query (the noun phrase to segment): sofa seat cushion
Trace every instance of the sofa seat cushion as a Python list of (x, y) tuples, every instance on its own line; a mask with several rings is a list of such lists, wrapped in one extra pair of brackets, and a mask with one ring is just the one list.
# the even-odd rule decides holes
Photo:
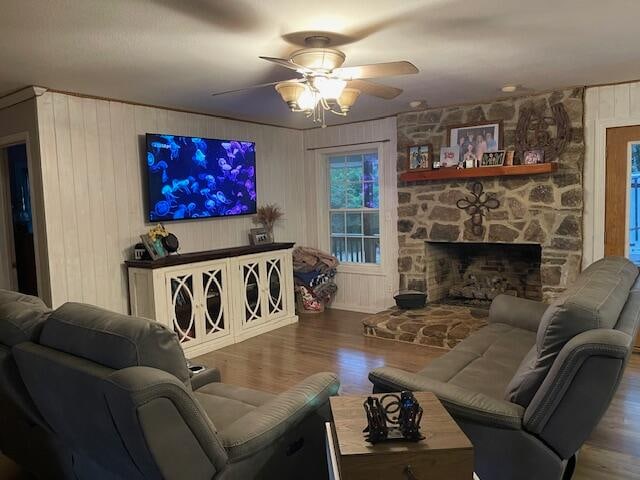
[(473, 334), (459, 344), (451, 351), (433, 361), (418, 374), (443, 382), (462, 387), (468, 390), (479, 392), (494, 398), (502, 398), (506, 387), (518, 368), (523, 359), (535, 343), (536, 333), (531, 331), (499, 323), (492, 323)]
[(221, 383), (210, 383), (195, 391), (194, 395), (205, 411), (217, 430), (220, 431), (233, 423), (240, 418), (252, 411), (257, 407), (266, 403), (275, 397), (271, 394), (233, 385)]
[(39, 336), (42, 325), (50, 313), (48, 307), (37, 297), (26, 295), (16, 292), (4, 290), (0, 290), (0, 344), (10, 347), (22, 342), (29, 341), (35, 341)]

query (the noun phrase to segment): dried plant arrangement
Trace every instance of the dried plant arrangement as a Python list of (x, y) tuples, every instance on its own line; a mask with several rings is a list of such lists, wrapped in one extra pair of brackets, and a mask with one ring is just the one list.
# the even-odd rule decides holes
[(253, 220), (254, 224), (261, 224), (267, 231), (269, 235), (273, 238), (273, 227), (285, 216), (281, 209), (277, 204), (266, 204), (266, 205), (259, 207)]

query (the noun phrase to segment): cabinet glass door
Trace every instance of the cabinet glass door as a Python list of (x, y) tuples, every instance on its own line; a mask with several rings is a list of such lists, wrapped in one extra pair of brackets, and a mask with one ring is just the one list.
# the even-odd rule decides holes
[(226, 295), (226, 277), (225, 272), (222, 268), (210, 268), (202, 272), (202, 281), (204, 296), (204, 335), (208, 337), (226, 335), (229, 331)]
[(181, 344), (185, 344), (196, 340), (196, 304), (194, 289), (194, 279), (192, 274), (175, 274), (168, 278), (171, 295), (170, 313), (172, 322), (173, 329), (176, 333)]
[(285, 311), (284, 304), (284, 290), (283, 265), (283, 259), (279, 257), (278, 258), (268, 259), (266, 260), (267, 282), (267, 311), (269, 316), (276, 316)]
[(251, 323), (261, 319), (263, 315), (262, 308), (262, 292), (260, 278), (260, 265), (258, 261), (250, 263), (241, 264), (241, 271), (244, 288), (244, 303), (243, 307), (244, 315), (244, 323)]

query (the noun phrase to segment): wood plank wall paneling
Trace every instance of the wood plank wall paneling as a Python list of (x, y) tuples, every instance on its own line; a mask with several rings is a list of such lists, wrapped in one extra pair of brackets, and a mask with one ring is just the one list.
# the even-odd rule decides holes
[[(130, 256), (131, 248), (149, 227), (145, 222), (145, 193), (143, 164), (144, 134), (148, 132), (256, 141), (257, 147), (258, 203), (278, 203), (285, 211), (285, 220), (275, 231), (276, 240), (306, 243), (305, 181), (303, 134), (299, 131), (168, 110), (48, 92), (37, 98), (37, 106), (52, 294), (52, 305), (57, 306), (66, 301), (88, 302), (121, 312), (128, 312), (127, 281), (122, 261)], [(253, 227), (250, 216), (167, 224), (168, 228), (180, 238), (182, 252), (234, 246), (246, 244), (248, 230)]]
[(585, 95), (585, 117), (584, 121), (586, 149), (584, 171), (584, 242), (583, 263), (584, 267), (604, 256), (605, 185), (606, 171), (605, 165), (606, 143), (606, 129), (618, 126), (624, 126), (640, 124), (640, 82), (587, 88)]
[(381, 159), (385, 173), (385, 183), (380, 187), (386, 203), (381, 214), (381, 224), (384, 223), (384, 270), (382, 274), (375, 275), (340, 272), (336, 279), (338, 290), (333, 306), (337, 308), (366, 312), (376, 312), (384, 309), (393, 304), (392, 296), (398, 287), (397, 256), (397, 192), (396, 175), (397, 141), (396, 117), (389, 117), (382, 119), (304, 131), (305, 163), (307, 183), (306, 192), (307, 215), (306, 220), (307, 239), (310, 246), (321, 248), (323, 244), (318, 227), (323, 222), (328, 221), (326, 208), (318, 205), (317, 175), (324, 174), (324, 169), (318, 169), (317, 165), (322, 159), (322, 151), (309, 149), (320, 149), (352, 144), (385, 141), (384, 146), (385, 158)]

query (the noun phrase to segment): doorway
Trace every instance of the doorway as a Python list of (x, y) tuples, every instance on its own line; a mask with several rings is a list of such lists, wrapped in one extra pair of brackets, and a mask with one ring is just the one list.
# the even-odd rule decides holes
[(31, 295), (38, 295), (35, 247), (28, 164), (27, 149), (26, 144), (16, 144), (2, 149), (0, 156), (0, 208), (2, 234), (4, 246), (3, 256), (5, 260), (0, 266), (4, 278), (3, 287)]
[(606, 180), (605, 203), (605, 255), (627, 256), (636, 263), (640, 265), (640, 126), (632, 126), (611, 128), (607, 129), (606, 144)]

